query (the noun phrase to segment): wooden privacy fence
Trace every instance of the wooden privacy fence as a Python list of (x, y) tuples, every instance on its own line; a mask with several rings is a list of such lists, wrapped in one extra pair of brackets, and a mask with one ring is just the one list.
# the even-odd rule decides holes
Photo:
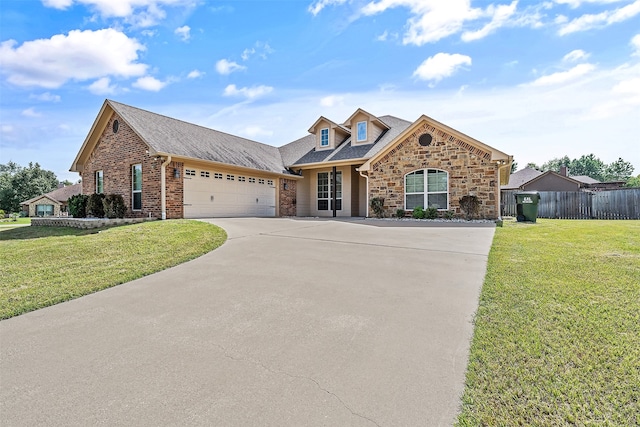
[[(573, 219), (640, 219), (640, 188), (625, 189), (591, 192), (541, 191), (537, 217), (542, 218)], [(516, 216), (516, 202), (514, 194), (521, 192), (517, 190), (501, 190), (502, 216)]]

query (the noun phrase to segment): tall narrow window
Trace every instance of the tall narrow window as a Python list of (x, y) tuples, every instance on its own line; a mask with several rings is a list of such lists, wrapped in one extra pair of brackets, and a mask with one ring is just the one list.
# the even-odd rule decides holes
[(434, 207), (438, 209), (444, 210), (448, 209), (448, 175), (446, 171), (434, 169), (424, 169), (415, 171), (405, 176), (405, 209), (411, 210), (417, 207)]
[(132, 166), (132, 210), (142, 210), (142, 164), (136, 164)]
[(327, 128), (323, 128), (325, 129), (321, 129), (321, 147), (325, 147), (329, 146), (329, 129)]
[(103, 183), (103, 171), (101, 170), (95, 172), (95, 191), (97, 194), (101, 194), (104, 192)]
[(357, 141), (359, 142), (368, 140), (367, 139), (367, 121), (357, 122)]
[[(318, 172), (317, 191), (317, 202), (318, 210), (333, 210), (333, 187), (332, 182), (333, 174), (330, 172)], [(336, 197), (336, 210), (342, 210), (342, 172), (337, 170), (336, 175), (335, 189)]]

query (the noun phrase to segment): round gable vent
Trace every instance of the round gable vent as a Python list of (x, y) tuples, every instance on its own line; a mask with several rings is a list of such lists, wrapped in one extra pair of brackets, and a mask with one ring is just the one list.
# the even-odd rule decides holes
[(116, 119), (113, 123), (113, 133), (117, 133), (119, 128), (119, 121), (117, 120)]
[(431, 145), (433, 138), (431, 134), (425, 133), (419, 137), (419, 141), (418, 141), (421, 146), (427, 146)]

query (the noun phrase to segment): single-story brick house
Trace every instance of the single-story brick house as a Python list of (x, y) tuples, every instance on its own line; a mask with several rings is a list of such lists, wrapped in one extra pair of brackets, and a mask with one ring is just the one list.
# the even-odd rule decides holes
[(81, 194), (82, 188), (82, 184), (75, 184), (66, 186), (61, 183), (58, 188), (48, 193), (37, 196), (21, 203), (22, 210), (26, 216), (33, 217), (57, 216), (66, 215), (67, 211), (67, 202), (69, 198), (75, 195)]
[(308, 129), (309, 135), (279, 147), (271, 146), (115, 102), (106, 99), (70, 170), (81, 173), (84, 195), (95, 192), (121, 194), (129, 204), (128, 217), (178, 218), (252, 216), (369, 216), (369, 200), (374, 197), (384, 198), (385, 215), (390, 216), (400, 207), (409, 211), (418, 206), (434, 206), (441, 210), (453, 210), (460, 216), (459, 198), (474, 194), (481, 202), (480, 217), (496, 219), (499, 215), (500, 184), (507, 184), (512, 157), (424, 115), (411, 122), (391, 116), (374, 116), (360, 108), (340, 124), (322, 116)]

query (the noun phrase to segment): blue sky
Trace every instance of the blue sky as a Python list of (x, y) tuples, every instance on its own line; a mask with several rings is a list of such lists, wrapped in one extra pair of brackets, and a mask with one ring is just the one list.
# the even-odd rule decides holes
[(286, 1), (118, 0), (2, 0), (0, 7), (0, 164), (12, 160), (24, 166), (32, 160), (55, 172), (60, 179), (78, 180), (78, 174), (67, 172), (106, 97), (110, 99), (277, 146), (302, 137), (321, 114), (339, 123), (360, 107), (375, 115), (393, 115), (412, 121), (425, 114), (514, 156), (520, 167), (567, 155), (571, 158), (592, 152), (608, 164), (620, 157), (640, 168), (640, 0), (471, 1), (467, 0), (293, 0)]

